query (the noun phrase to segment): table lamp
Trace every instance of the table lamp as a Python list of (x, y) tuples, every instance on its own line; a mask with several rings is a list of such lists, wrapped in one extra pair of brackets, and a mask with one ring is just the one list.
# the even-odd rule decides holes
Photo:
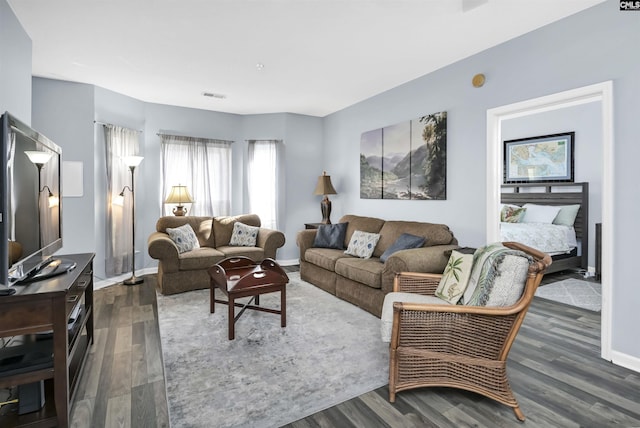
[(337, 193), (331, 182), (330, 176), (326, 174), (324, 170), (322, 175), (318, 177), (318, 180), (314, 195), (324, 195), (324, 196), (321, 202), (321, 210), (323, 218), (321, 224), (331, 224), (330, 218), (331, 208), (331, 202), (327, 195), (332, 194), (337, 194)]
[(187, 203), (193, 203), (194, 201), (189, 192), (186, 186), (182, 185), (175, 185), (177, 186), (172, 186), (171, 190), (165, 202), (165, 203), (178, 204), (172, 211), (175, 216), (182, 216), (186, 215), (187, 211), (182, 204)]

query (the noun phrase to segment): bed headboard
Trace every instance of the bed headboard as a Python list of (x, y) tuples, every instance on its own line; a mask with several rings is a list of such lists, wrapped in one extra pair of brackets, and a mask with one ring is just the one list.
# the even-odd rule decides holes
[(507, 204), (522, 205), (526, 203), (532, 203), (542, 205), (570, 205), (579, 204), (580, 206), (574, 225), (577, 237), (582, 243), (582, 264), (585, 268), (588, 264), (589, 222), (588, 223), (589, 204), (589, 183), (585, 182), (575, 183), (551, 183), (533, 183), (505, 184), (501, 186), (501, 202)]

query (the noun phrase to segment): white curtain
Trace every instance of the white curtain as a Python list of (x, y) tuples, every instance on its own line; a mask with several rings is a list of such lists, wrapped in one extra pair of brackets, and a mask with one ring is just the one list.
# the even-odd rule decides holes
[[(133, 226), (131, 213), (132, 211), (131, 172), (124, 162), (124, 157), (139, 155), (139, 131), (108, 124), (104, 124), (106, 151), (107, 191), (106, 252), (105, 268), (107, 277), (118, 275), (132, 270)], [(126, 185), (130, 188), (124, 191), (124, 201), (123, 205), (113, 204), (113, 200), (122, 192)]]
[(280, 147), (282, 143), (281, 140), (248, 140), (248, 161), (247, 174), (249, 205), (249, 212), (258, 214), (261, 220), (262, 227), (273, 229), (278, 229), (279, 224), (278, 217), (279, 192), (280, 182), (279, 177)]
[[(161, 133), (162, 147), (162, 203), (167, 197), (173, 185), (185, 185), (195, 202), (191, 204), (185, 204), (187, 215), (208, 216), (231, 215), (231, 147), (232, 141), (168, 135)], [(164, 215), (172, 215), (172, 210), (175, 206), (171, 204), (164, 204)]]

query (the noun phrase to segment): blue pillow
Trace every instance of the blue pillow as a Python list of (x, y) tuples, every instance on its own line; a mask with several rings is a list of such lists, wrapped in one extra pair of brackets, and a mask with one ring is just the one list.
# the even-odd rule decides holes
[(380, 260), (383, 264), (394, 253), (401, 250), (414, 248), (418, 248), (422, 247), (426, 240), (424, 237), (414, 235), (406, 233), (401, 234), (397, 240), (381, 255)]
[(348, 222), (343, 223), (333, 224), (324, 224), (319, 226), (314, 240), (313, 247), (320, 248), (344, 249), (344, 243)]

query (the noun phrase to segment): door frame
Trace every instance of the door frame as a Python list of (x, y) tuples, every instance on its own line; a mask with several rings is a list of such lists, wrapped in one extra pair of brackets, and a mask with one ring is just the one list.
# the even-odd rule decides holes
[(487, 110), (487, 135), (486, 218), (486, 234), (488, 242), (500, 241), (499, 220), (500, 188), (503, 176), (501, 127), (503, 121), (593, 102), (601, 102), (602, 140), (602, 238), (602, 266), (601, 357), (611, 362), (611, 332), (613, 271), (612, 264), (614, 257), (613, 233), (614, 156), (613, 107), (613, 84), (611, 80), (595, 84), (498, 107)]

